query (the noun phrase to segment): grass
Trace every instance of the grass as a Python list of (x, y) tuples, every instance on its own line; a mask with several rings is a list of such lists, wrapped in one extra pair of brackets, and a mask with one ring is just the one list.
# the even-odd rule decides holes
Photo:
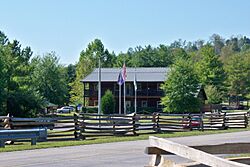
[(80, 145), (99, 144), (104, 143), (121, 142), (128, 141), (143, 140), (147, 140), (149, 136), (155, 136), (164, 138), (177, 137), (191, 136), (204, 135), (212, 134), (227, 133), (243, 131), (247, 131), (250, 130), (249, 126), (248, 128), (244, 129), (238, 129), (220, 130), (200, 131), (179, 132), (168, 133), (156, 134), (144, 134), (137, 136), (127, 136), (119, 137), (115, 136), (105, 137), (100, 137), (93, 139), (82, 140), (62, 141), (54, 141), (42, 142), (38, 142), (37, 145), (32, 146), (31, 147), (30, 142), (17, 142), (16, 141), (14, 145), (6, 145), (5, 148), (0, 148), (0, 152), (9, 152), (13, 151), (30, 150), (34, 149), (51, 148), (55, 147), (76, 146)]

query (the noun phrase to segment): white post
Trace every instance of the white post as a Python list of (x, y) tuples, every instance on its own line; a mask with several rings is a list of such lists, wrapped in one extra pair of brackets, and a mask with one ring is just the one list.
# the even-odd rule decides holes
[(101, 61), (99, 56), (99, 63), (98, 78), (98, 114), (101, 114)]
[(135, 115), (137, 112), (137, 90), (135, 90)]
[[(125, 76), (123, 76), (124, 78), (124, 114), (126, 114), (126, 85), (125, 87), (126, 83), (126, 74), (127, 72), (125, 74), (124, 70), (123, 73)], [(123, 69), (123, 71), (125, 67), (126, 69), (125, 60), (125, 56), (124, 59)], [(127, 71), (127, 69), (125, 70)]]
[(121, 114), (121, 85), (119, 83), (119, 114)]
[(124, 114), (126, 114), (126, 92), (125, 83), (125, 79), (124, 81)]
[(135, 102), (134, 100), (135, 106), (134, 104), (135, 110), (135, 115), (137, 112), (137, 84), (136, 71), (136, 67), (135, 69), (134, 80), (134, 84), (135, 98)]

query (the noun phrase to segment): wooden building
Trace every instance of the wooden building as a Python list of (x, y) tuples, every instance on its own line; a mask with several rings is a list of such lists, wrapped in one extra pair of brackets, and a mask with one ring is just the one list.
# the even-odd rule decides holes
[[(161, 89), (161, 85), (166, 79), (167, 73), (169, 70), (169, 68), (126, 68), (127, 73), (126, 86), (125, 85), (126, 91), (126, 106), (128, 113), (134, 111), (134, 101), (135, 97), (134, 84), (134, 78), (136, 74), (137, 86), (137, 111), (141, 111), (143, 109), (149, 110), (154, 112), (163, 110), (160, 102), (161, 97), (163, 97), (164, 93)], [(115, 98), (116, 103), (115, 112), (118, 112), (119, 96), (119, 86), (117, 82), (119, 73), (122, 70), (118, 68), (101, 68), (101, 91), (102, 97), (107, 89), (111, 90)], [(84, 86), (83, 99), (84, 97), (84, 106), (98, 106), (98, 69), (96, 69), (81, 81)], [(197, 91), (197, 96), (206, 101), (206, 96), (204, 90), (200, 91), (201, 90)], [(123, 100), (124, 94), (123, 89), (124, 83), (121, 88), (122, 104), (122, 111), (124, 104)]]

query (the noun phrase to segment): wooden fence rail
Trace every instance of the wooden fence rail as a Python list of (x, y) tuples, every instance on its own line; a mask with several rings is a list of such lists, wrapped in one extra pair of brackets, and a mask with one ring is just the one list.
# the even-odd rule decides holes
[(76, 134), (78, 130), (76, 123), (78, 119), (77, 115), (73, 116), (61, 117), (49, 117), (29, 118), (22, 118), (10, 117), (9, 122), (10, 128), (13, 129), (27, 129), (41, 127), (46, 127), (48, 131), (48, 140), (66, 140), (73, 139), (77, 138)]
[(95, 115), (87, 114), (82, 114), (78, 116), (79, 128), (80, 132), (79, 134), (79, 138), (84, 139), (87, 137), (109, 136), (114, 135), (124, 135), (131, 134), (135, 135), (136, 134), (135, 129), (136, 124), (135, 123), (135, 119), (134, 114), (132, 115), (99, 115), (93, 114)]
[(194, 130), (208, 130), (215, 129), (238, 128), (246, 128), (248, 125), (248, 115), (245, 111), (240, 113), (206, 113), (202, 115), (198, 114), (176, 114), (154, 113), (150, 115), (133, 114), (125, 115), (114, 114), (110, 115), (87, 114), (83, 113), (72, 116), (64, 116), (59, 117), (55, 116), (51, 117), (25, 118), (10, 117), (0, 116), (0, 128), (3, 129), (7, 127), (14, 129), (24, 129), (40, 127), (46, 127), (48, 130), (48, 140), (57, 140), (80, 139), (85, 139), (88, 137), (111, 136), (151, 134), (156, 133), (179, 132)]

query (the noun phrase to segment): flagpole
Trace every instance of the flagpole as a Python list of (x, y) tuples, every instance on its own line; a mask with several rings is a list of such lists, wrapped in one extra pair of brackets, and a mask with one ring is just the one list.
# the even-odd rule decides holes
[(100, 56), (99, 59), (99, 63), (98, 78), (98, 114), (101, 114), (101, 65)]
[(119, 114), (121, 114), (121, 85), (119, 83)]
[(126, 114), (126, 92), (125, 83), (125, 79), (124, 81), (124, 114)]
[(135, 74), (134, 78), (135, 76), (134, 81), (135, 95), (135, 107), (134, 105), (135, 109), (135, 115), (137, 112), (137, 87), (136, 83), (137, 85), (136, 81), (137, 83), (136, 76), (136, 67), (135, 69)]
[[(125, 83), (126, 83), (126, 76), (124, 76), (124, 114), (126, 114), (126, 88), (125, 88)], [(123, 66), (125, 66), (125, 59), (124, 59), (124, 65)], [(124, 67), (123, 67), (123, 70), (124, 70)], [(126, 73), (124, 73), (126, 75)], [(127, 70), (125, 69), (125, 70)], [(126, 68), (126, 67), (125, 67)]]
[(137, 90), (135, 90), (135, 115), (137, 112)]

